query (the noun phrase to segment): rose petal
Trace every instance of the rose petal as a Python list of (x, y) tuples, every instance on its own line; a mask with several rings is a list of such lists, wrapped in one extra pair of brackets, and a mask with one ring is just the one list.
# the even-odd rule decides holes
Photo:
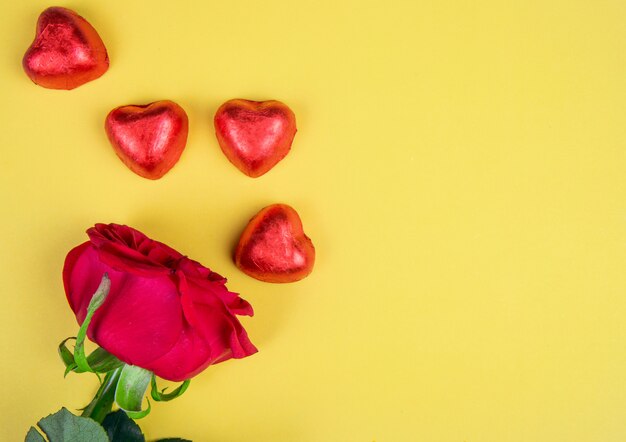
[(178, 264), (178, 268), (184, 272), (188, 276), (200, 279), (204, 279), (213, 282), (223, 284), (227, 283), (227, 279), (217, 273), (212, 271), (204, 266), (198, 262), (185, 257), (180, 260)]
[(163, 268), (160, 262), (151, 260), (148, 256), (139, 249), (140, 245), (145, 243), (149, 245), (153, 242), (140, 232), (126, 226), (114, 224), (96, 224), (96, 226), (87, 230), (87, 232), (93, 245), (102, 252), (101, 259), (109, 265), (119, 270), (141, 272), (147, 276), (151, 274), (162, 273), (169, 270)]
[[(92, 256), (91, 260), (87, 259), (82, 261), (83, 264), (93, 261), (97, 261), (96, 252), (90, 242), (86, 242), (71, 250), (66, 257), (63, 270), (63, 281), (67, 299), (72, 309), (77, 316), (79, 323), (82, 323), (86, 313), (90, 298), (82, 294), (91, 291), (92, 295), (99, 285), (100, 281), (96, 282), (97, 276), (89, 277), (89, 272), (93, 268), (90, 264), (87, 269), (80, 267), (75, 271), (76, 264), (82, 256), (86, 254)], [(107, 271), (103, 268), (99, 278)]]
[(183, 255), (166, 245), (149, 238), (142, 233), (125, 225), (111, 224), (98, 224), (87, 231), (92, 243), (102, 252), (102, 259), (110, 265), (120, 269), (133, 269), (146, 275), (162, 273), (171, 269), (175, 263), (182, 259)]
[(242, 358), (258, 351), (249, 340), (245, 331), (236, 316), (231, 313), (221, 299), (216, 296), (207, 296), (206, 289), (197, 285), (195, 280), (189, 280), (186, 294), (191, 301), (191, 306), (185, 307), (185, 317), (191, 319), (190, 323), (195, 327), (198, 332), (211, 346), (214, 358), (220, 358), (227, 349), (232, 350), (232, 357)]
[(160, 358), (147, 364), (145, 368), (151, 371), (159, 377), (172, 381), (182, 381), (190, 378), (201, 372), (212, 363), (211, 356), (211, 349), (204, 339), (198, 336), (193, 330), (190, 325), (186, 324), (177, 342), (171, 350)]
[(110, 296), (94, 316), (90, 330), (94, 340), (108, 351), (124, 361), (133, 365), (143, 366), (169, 352), (178, 340), (183, 327), (183, 316), (176, 285), (167, 277), (148, 278), (126, 274), (117, 281), (112, 279)]
[(129, 248), (125, 245), (114, 243), (104, 243), (98, 248), (101, 261), (105, 262), (106, 264), (119, 270), (139, 275), (150, 276), (166, 275), (170, 273), (170, 269)]
[(215, 290), (216, 293), (224, 303), (227, 307), (230, 312), (237, 315), (252, 316), (254, 315), (253, 309), (251, 305), (237, 294), (229, 291), (224, 287), (223, 290)]

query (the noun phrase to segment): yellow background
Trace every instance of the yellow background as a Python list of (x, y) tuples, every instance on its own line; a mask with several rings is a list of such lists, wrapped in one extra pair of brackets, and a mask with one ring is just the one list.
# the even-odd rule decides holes
[[(63, 405), (73, 410), (85, 405), (96, 389), (96, 377), (72, 374), (64, 381), (55, 345), (76, 332), (77, 326), (63, 295), (61, 270), (66, 251), (87, 239), (83, 231), (98, 221), (130, 224), (229, 277), (229, 287), (254, 304), (256, 317), (243, 321), (260, 352), (252, 357), (212, 367), (193, 380), (189, 392), (171, 404), (154, 404), (152, 415), (140, 422), (149, 439), (177, 435), (197, 441), (428, 442), (626, 441), (626, 129), (626, 3), (620, 0), (440, 1), (144, 1), (73, 1), (67, 4), (94, 24), (109, 49), (111, 68), (102, 78), (72, 91), (52, 91), (33, 85), (22, 71), (20, 59), (33, 38), (36, 19), (48, 2), (4, 0), (0, 6), (0, 73), (3, 104), (0, 108), (1, 350), (0, 441), (21, 441), (29, 425)], [(185, 108), (191, 121), (188, 145), (178, 165), (159, 182), (136, 177), (117, 159), (103, 132), (104, 117), (115, 106), (171, 98)], [(256, 180), (244, 176), (223, 157), (213, 133), (212, 116), (222, 101), (237, 98), (282, 100), (294, 109), (299, 129), (291, 154), (268, 174)], [(295, 206), (318, 251), (315, 270), (308, 279), (289, 285), (270, 285), (249, 278), (234, 267), (229, 254), (247, 220), (261, 208), (277, 201)]]

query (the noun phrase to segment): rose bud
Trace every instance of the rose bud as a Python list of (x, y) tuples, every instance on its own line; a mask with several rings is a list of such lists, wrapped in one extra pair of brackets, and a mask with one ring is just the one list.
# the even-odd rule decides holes
[(144, 105), (129, 105), (117, 107), (108, 114), (105, 121), (105, 130), (111, 144), (117, 155), (127, 167), (142, 177), (155, 180), (160, 178), (164, 175), (177, 163), (185, 148), (188, 135), (188, 118), (182, 107), (170, 100), (163, 100)]
[(236, 99), (225, 102), (218, 110), (214, 118), (214, 124), (219, 145), (229, 161), (245, 174), (251, 177), (259, 177), (271, 169), (288, 154), (297, 130), (295, 116), (289, 107), (282, 103), (274, 100), (260, 102), (240, 99)]
[(294, 282), (303, 279), (312, 272), (315, 260), (315, 249), (309, 237), (304, 233), (301, 220), (297, 212), (289, 206), (284, 204), (274, 204), (263, 209), (252, 218), (244, 230), (235, 251), (235, 262), (236, 266), (251, 277), (265, 282), (280, 283)]
[(107, 51), (100, 37), (94, 28), (83, 18), (70, 9), (59, 7), (50, 7), (42, 12), (37, 23), (35, 39), (25, 54), (23, 60), (23, 68), (30, 79), (35, 83), (45, 88), (70, 90), (100, 77), (108, 70), (109, 62)]
[(109, 293), (101, 307), (95, 313), (86, 333), (90, 339), (125, 363), (141, 367), (164, 379), (178, 381), (189, 379), (209, 366), (233, 358), (243, 358), (257, 352), (236, 315), (253, 316), (252, 307), (235, 293), (229, 292), (225, 285), (226, 279), (164, 244), (150, 239), (140, 232), (127, 226), (112, 224), (98, 224), (87, 231), (90, 240), (71, 250), (66, 258), (63, 273), (64, 285), (67, 299), (80, 324), (85, 318), (89, 302), (104, 273), (108, 274), (111, 284)]

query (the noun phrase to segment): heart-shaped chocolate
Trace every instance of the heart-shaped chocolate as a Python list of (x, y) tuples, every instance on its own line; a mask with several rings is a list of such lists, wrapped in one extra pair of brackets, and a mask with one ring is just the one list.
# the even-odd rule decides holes
[(302, 279), (309, 275), (313, 269), (315, 258), (315, 249), (311, 241), (303, 231), (302, 223), (298, 214), (292, 207), (284, 204), (274, 204), (263, 209), (251, 219), (241, 236), (234, 255), (236, 266), (251, 277), (265, 282), (282, 283), (294, 282)]
[(108, 55), (104, 44), (95, 29), (83, 18), (71, 10), (60, 7), (50, 7), (41, 13), (37, 23), (35, 39), (24, 55), (23, 62), (23, 68), (30, 79), (35, 83), (43, 87), (53, 89), (73, 89), (83, 84), (98, 78), (106, 72), (109, 66)]
[(229, 160), (233, 164), (245, 174), (251, 177), (259, 177), (267, 172), (286, 156), (290, 149), (297, 130), (295, 116), (289, 107), (282, 103), (274, 100), (260, 102), (240, 99), (226, 101), (217, 111), (214, 120), (217, 139), (222, 150)]
[(106, 118), (105, 129), (108, 137), (119, 158), (136, 174), (149, 179), (159, 179), (177, 163), (185, 147), (188, 133), (188, 119), (184, 110), (178, 105), (171, 101), (165, 100), (151, 103), (147, 105), (130, 105), (118, 107), (110, 112)]

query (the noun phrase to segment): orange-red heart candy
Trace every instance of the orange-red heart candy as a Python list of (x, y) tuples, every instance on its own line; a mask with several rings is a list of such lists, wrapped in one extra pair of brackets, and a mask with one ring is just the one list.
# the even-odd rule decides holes
[(250, 276), (261, 281), (276, 283), (285, 283), (298, 281), (309, 275), (313, 269), (315, 258), (315, 249), (309, 237), (304, 233), (301, 220), (297, 212), (290, 206), (283, 204), (274, 204), (263, 209), (251, 219), (241, 236), (235, 251), (235, 263), (237, 267)]
[(72, 10), (60, 7), (50, 7), (41, 13), (37, 23), (35, 39), (23, 57), (23, 68), (30, 79), (35, 83), (45, 88), (70, 90), (102, 76), (107, 70), (109, 66), (109, 60), (105, 46), (97, 32), (87, 21)]
[(289, 107), (283, 103), (273, 100), (259, 102), (241, 99), (234, 99), (226, 102), (217, 111), (214, 118), (214, 124), (219, 145), (229, 161), (245, 174), (251, 177), (258, 177), (266, 173), (288, 154), (297, 130), (295, 116)]
[(105, 129), (110, 142), (119, 158), (134, 172), (142, 177), (155, 180), (160, 178), (168, 172), (178, 161), (185, 147), (188, 134), (188, 118), (184, 110), (173, 101), (163, 100), (144, 105), (130, 105), (118, 107), (110, 112), (106, 118)]

